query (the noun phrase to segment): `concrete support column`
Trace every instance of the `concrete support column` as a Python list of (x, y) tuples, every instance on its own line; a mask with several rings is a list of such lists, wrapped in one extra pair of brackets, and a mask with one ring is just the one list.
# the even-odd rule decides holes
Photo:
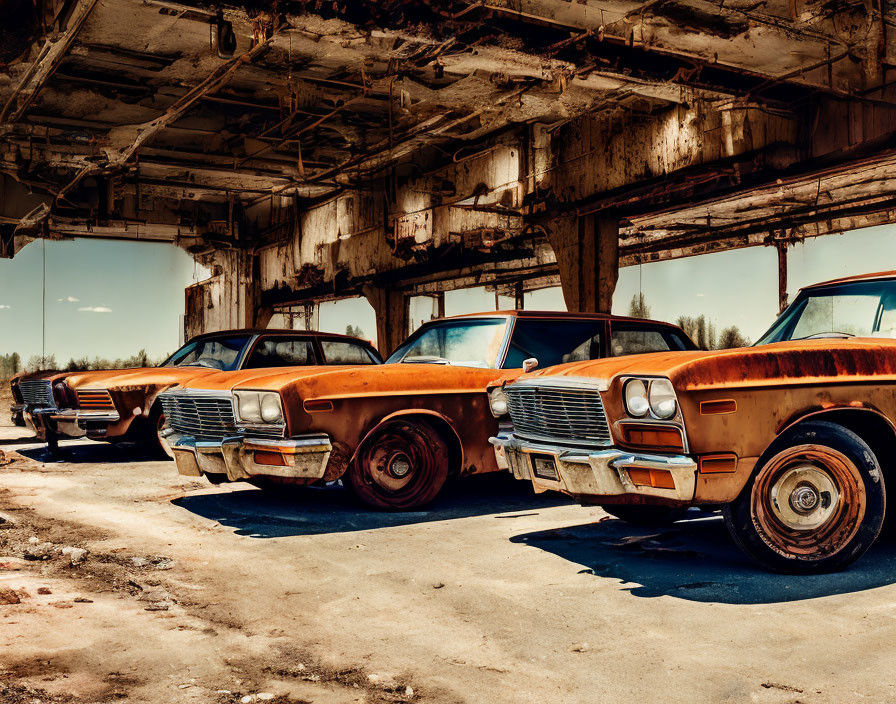
[(374, 286), (364, 286), (363, 293), (374, 309), (376, 315), (377, 347), (381, 355), (385, 358), (394, 351), (407, 335), (408, 325), (408, 300), (404, 291), (386, 287)]
[(788, 297), (787, 292), (788, 280), (787, 257), (787, 242), (780, 241), (775, 244), (778, 256), (778, 286), (779, 308), (779, 314), (784, 311), (788, 304)]
[(551, 228), (549, 239), (557, 260), (563, 293), (568, 310), (572, 312), (591, 312), (610, 313), (618, 275), (618, 220), (610, 218), (588, 215), (576, 219), (568, 218), (556, 222)]
[(189, 338), (203, 333), (238, 328), (267, 327), (273, 314), (273, 308), (268, 306), (262, 307), (259, 303), (255, 255), (239, 250), (223, 250), (202, 261), (212, 269), (213, 275), (208, 279), (186, 288), (185, 335)]

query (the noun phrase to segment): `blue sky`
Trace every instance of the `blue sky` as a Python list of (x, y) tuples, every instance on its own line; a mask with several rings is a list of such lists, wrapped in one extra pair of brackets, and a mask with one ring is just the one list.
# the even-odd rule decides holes
[(19, 352), (23, 360), (41, 352), (42, 285), (43, 245), (46, 244), (46, 351), (63, 364), (70, 358), (82, 356), (112, 358), (129, 356), (145, 348), (150, 357), (162, 357), (178, 347), (180, 321), (184, 311), (184, 288), (202, 274), (185, 251), (165, 243), (107, 241), (80, 239), (72, 241), (36, 241), (26, 246), (11, 260), (0, 259), (0, 353)]
[[(184, 288), (207, 274), (183, 251), (169, 244), (86, 240), (46, 242), (47, 295), (46, 350), (63, 363), (72, 357), (125, 357), (145, 348), (151, 357), (161, 357), (177, 348), (184, 305)], [(679, 315), (706, 315), (720, 328), (735, 324), (753, 341), (769, 327), (777, 313), (777, 260), (774, 248), (757, 247), (621, 269), (614, 302), (614, 313), (627, 314), (632, 296), (642, 289), (654, 318), (673, 322)], [(889, 225), (811, 239), (788, 250), (790, 298), (801, 286), (834, 277), (896, 268), (896, 226)], [(0, 260), (0, 354), (18, 351), (24, 360), (41, 350), (41, 241), (26, 246), (13, 260)], [(323, 331), (344, 332), (347, 324), (359, 325), (369, 338), (375, 334), (373, 311), (363, 298), (321, 305), (318, 325)], [(495, 295), (480, 288), (446, 293), (447, 315), (495, 309)], [(526, 308), (563, 310), (563, 298), (558, 288), (534, 292), (526, 296)], [(423, 300), (412, 305), (412, 315), (422, 318), (426, 313)], [(512, 307), (512, 301), (501, 300), (500, 308)]]

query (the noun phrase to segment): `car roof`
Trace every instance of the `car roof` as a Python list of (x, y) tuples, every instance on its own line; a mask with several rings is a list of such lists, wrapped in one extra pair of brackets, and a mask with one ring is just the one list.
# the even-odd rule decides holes
[(875, 280), (892, 279), (896, 278), (896, 270), (890, 270), (879, 272), (862, 274), (842, 277), (808, 285), (801, 288), (800, 290), (804, 290), (843, 283), (869, 280)]
[(679, 327), (671, 323), (649, 319), (601, 313), (591, 313), (556, 311), (517, 310), (504, 310), (500, 311), (483, 312), (444, 317), (428, 322), (436, 322), (440, 320), (459, 320), (471, 318), (494, 317), (514, 317), (522, 319), (529, 318), (547, 318), (577, 320), (602, 320), (643, 323), (647, 324), (674, 328), (679, 331)]
[(366, 345), (371, 345), (368, 341), (361, 338), (335, 333), (331, 333), (312, 330), (279, 329), (275, 328), (242, 328), (240, 329), (230, 329), (221, 331), (202, 333), (191, 338), (190, 341), (194, 340), (235, 335), (276, 335), (333, 339), (342, 339), (347, 341), (358, 342), (362, 343)]

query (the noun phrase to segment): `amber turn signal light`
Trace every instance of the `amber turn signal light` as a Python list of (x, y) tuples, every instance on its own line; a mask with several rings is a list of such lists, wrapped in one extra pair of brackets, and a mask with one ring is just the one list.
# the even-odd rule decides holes
[(623, 441), (626, 445), (656, 449), (683, 450), (683, 439), (680, 431), (675, 428), (636, 424), (624, 424), (620, 426)]
[(334, 411), (334, 406), (331, 400), (306, 400), (303, 404), (304, 410), (309, 413)]
[(279, 452), (259, 450), (255, 452), (254, 459), (256, 464), (272, 466), (287, 466), (284, 456)]
[(724, 399), (720, 400), (704, 401), (700, 403), (700, 411), (702, 415), (723, 414), (728, 414), (736, 412), (737, 408), (737, 404), (735, 400), (731, 399)]
[(671, 473), (666, 470), (631, 468), (628, 472), (629, 477), (633, 484), (640, 486), (647, 486), (655, 488), (671, 489), (675, 489), (674, 481)]
[(736, 471), (737, 463), (737, 456), (733, 454), (716, 454), (712, 455), (704, 455), (699, 458), (699, 472), (703, 474), (732, 473)]

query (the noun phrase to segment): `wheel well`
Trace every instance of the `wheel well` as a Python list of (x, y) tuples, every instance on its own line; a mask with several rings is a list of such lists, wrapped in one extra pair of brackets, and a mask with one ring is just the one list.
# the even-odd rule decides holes
[(787, 431), (795, 428), (806, 422), (817, 421), (825, 421), (841, 425), (859, 436), (872, 450), (877, 458), (886, 480), (896, 475), (896, 467), (893, 462), (896, 457), (896, 430), (884, 417), (874, 411), (857, 409), (836, 409), (809, 416), (788, 427)]
[[(400, 413), (389, 417), (378, 423), (374, 430), (385, 423), (392, 421), (408, 421), (425, 422), (436, 431), (446, 444), (449, 454), (449, 474), (454, 475), (461, 473), (463, 458), (463, 449), (457, 433), (447, 420), (437, 415), (426, 413)], [(366, 436), (355, 450), (351, 461), (354, 461), (361, 449), (368, 440)]]

